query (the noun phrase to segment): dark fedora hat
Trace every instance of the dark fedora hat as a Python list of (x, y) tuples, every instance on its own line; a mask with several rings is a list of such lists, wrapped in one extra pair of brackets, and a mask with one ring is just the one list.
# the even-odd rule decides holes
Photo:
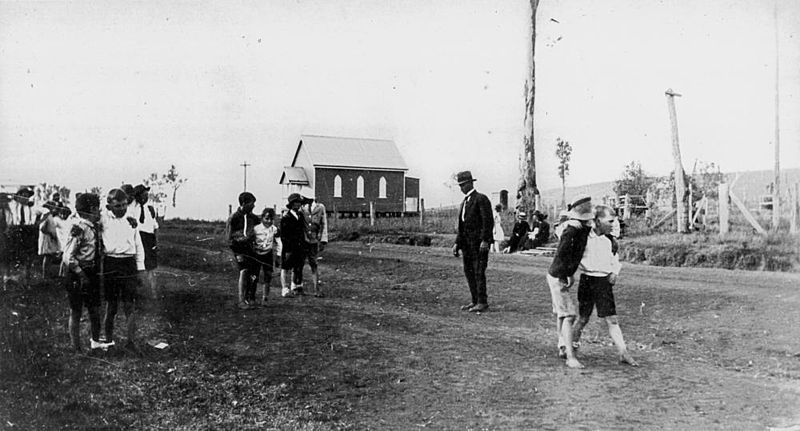
[(142, 194), (150, 191), (150, 187), (148, 187), (142, 184), (137, 184), (133, 189), (133, 196), (138, 196)]
[(287, 208), (291, 208), (292, 203), (295, 202), (299, 202), (302, 204), (306, 203), (305, 202), (305, 198), (301, 195), (298, 193), (292, 193), (288, 196), (287, 201), (288, 201), (286, 206)]
[(477, 180), (472, 177), (471, 171), (464, 171), (457, 173), (456, 178), (458, 185), (461, 185), (468, 182), (473, 182)]

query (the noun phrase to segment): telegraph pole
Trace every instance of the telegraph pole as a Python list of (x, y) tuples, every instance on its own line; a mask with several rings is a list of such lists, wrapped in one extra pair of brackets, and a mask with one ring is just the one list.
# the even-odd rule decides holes
[(252, 165), (248, 164), (246, 161), (239, 165), (242, 166), (244, 169), (244, 187), (243, 191), (247, 191), (247, 167)]
[(775, 0), (774, 7), (775, 43), (775, 131), (774, 154), (774, 184), (772, 200), (772, 231), (777, 232), (780, 221), (780, 147), (779, 106), (779, 43), (778, 20), (778, 5), (777, 0)]

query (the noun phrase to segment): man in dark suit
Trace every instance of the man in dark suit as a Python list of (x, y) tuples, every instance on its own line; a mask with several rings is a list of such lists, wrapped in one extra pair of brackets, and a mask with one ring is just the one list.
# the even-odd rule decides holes
[(453, 251), (454, 256), (459, 257), (459, 250), (463, 253), (464, 272), (468, 283), (471, 295), (471, 303), (461, 307), (462, 311), (477, 312), (487, 311), (488, 307), (488, 301), (486, 289), (486, 270), (488, 262), (489, 249), (494, 240), (493, 235), (494, 220), (490, 201), (486, 196), (476, 191), (473, 186), (474, 180), (470, 171), (458, 172), (456, 179), (465, 198), (460, 208), (458, 217), (458, 232)]

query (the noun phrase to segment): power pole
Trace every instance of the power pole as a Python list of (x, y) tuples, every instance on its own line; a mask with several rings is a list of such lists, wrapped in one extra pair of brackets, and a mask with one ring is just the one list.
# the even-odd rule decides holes
[(679, 144), (678, 133), (677, 118), (674, 100), (674, 97), (682, 97), (671, 89), (667, 89), (665, 93), (667, 98), (672, 134), (672, 152), (675, 166), (674, 170), (676, 199), (677, 229), (678, 233), (687, 233), (687, 219), (685, 197), (685, 189), (684, 172), (682, 164)]
[(252, 165), (248, 164), (246, 161), (239, 165), (242, 166), (244, 169), (244, 187), (243, 191), (247, 191), (247, 167)]
[(780, 221), (780, 147), (779, 106), (779, 44), (778, 21), (778, 5), (777, 0), (775, 0), (774, 7), (775, 43), (775, 125), (774, 164), (774, 184), (772, 200), (772, 231), (777, 232)]
[(536, 176), (534, 134), (535, 77), (536, 17), (539, 0), (530, 0), (531, 23), (529, 36), (530, 40), (530, 48), (528, 61), (529, 67), (529, 77), (525, 84), (525, 111), (524, 124), (523, 151), (521, 158), (521, 177), (517, 195), (518, 199), (518, 205), (527, 210), (537, 209), (540, 195), (537, 187)]

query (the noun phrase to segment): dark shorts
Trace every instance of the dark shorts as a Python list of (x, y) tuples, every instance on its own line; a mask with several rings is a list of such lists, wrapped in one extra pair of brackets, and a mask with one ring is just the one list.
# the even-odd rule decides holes
[(101, 303), (101, 297), (99, 275), (94, 267), (82, 268), (82, 270), (88, 277), (89, 283), (82, 283), (80, 276), (72, 272), (67, 275), (65, 282), (65, 287), (67, 292), (70, 309), (79, 313), (81, 312), (84, 306), (89, 307), (98, 307)]
[(589, 317), (596, 305), (597, 309), (597, 316), (600, 318), (616, 315), (614, 295), (613, 294), (613, 285), (609, 284), (608, 277), (595, 277), (582, 274), (580, 278), (578, 289), (579, 315), (582, 317)]
[(140, 232), (140, 236), (144, 247), (145, 255), (145, 270), (151, 270), (156, 269), (158, 265), (157, 252), (157, 244), (156, 235), (152, 233)]
[(138, 286), (139, 282), (138, 277), (138, 272), (135, 257), (118, 258), (107, 256), (104, 259), (104, 281), (105, 299), (109, 302), (117, 302), (121, 299), (122, 303), (132, 302), (136, 299)]
[(237, 266), (240, 271), (246, 270), (251, 274), (256, 274), (259, 269), (259, 264), (257, 258), (251, 253), (246, 254), (234, 254)]
[(284, 249), (282, 252), (281, 261), (281, 268), (286, 270), (293, 269), (302, 269), (305, 261), (305, 250), (297, 250), (288, 252)]
[(271, 280), (273, 271), (273, 267), (274, 255), (272, 251), (265, 254), (256, 254), (257, 264), (257, 268), (255, 274), (258, 277), (262, 277), (259, 281), (269, 284)]
[(317, 268), (317, 257), (319, 253), (319, 243), (308, 243), (306, 246), (306, 259), (309, 265), (312, 270)]

